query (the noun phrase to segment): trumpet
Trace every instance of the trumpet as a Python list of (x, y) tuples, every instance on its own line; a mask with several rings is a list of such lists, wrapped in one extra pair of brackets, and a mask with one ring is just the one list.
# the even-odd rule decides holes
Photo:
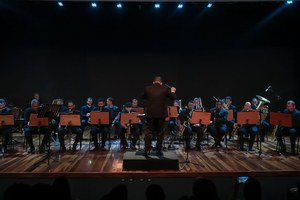
[(178, 136), (182, 137), (181, 136), (183, 135), (186, 128), (189, 124), (189, 122), (191, 118), (193, 111), (192, 109), (189, 113), (188, 118), (187, 116), (187, 121), (186, 119), (180, 127), (179, 126)]

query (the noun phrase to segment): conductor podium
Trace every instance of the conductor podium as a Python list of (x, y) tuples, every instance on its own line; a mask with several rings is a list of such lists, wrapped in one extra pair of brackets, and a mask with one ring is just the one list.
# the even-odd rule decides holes
[(151, 152), (149, 156), (147, 157), (143, 156), (143, 151), (139, 151), (137, 152), (127, 152), (124, 154), (123, 161), (123, 171), (130, 170), (148, 171), (155, 170), (179, 170), (179, 162), (178, 157), (175, 153), (170, 151), (166, 152), (163, 152), (163, 156), (156, 156), (156, 152)]
[[(133, 152), (128, 151), (124, 154), (123, 161), (123, 170), (137, 170), (141, 171), (162, 170), (177, 170), (179, 169), (179, 165), (178, 156), (173, 152), (163, 152), (163, 156), (156, 156), (156, 152), (151, 152), (149, 156), (147, 157), (143, 156), (143, 151)], [(121, 124), (127, 124), (130, 132), (130, 125), (139, 123), (139, 119), (136, 113), (123, 113), (121, 117)]]

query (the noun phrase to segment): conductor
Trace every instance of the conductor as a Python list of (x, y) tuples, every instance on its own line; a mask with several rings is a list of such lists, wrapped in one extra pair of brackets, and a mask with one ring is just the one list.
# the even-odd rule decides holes
[(161, 76), (156, 76), (153, 81), (153, 85), (146, 87), (142, 96), (142, 99), (146, 101), (146, 122), (147, 127), (145, 133), (145, 150), (143, 155), (147, 157), (150, 152), (152, 147), (151, 144), (152, 138), (155, 133), (157, 134), (157, 147), (156, 145), (157, 150), (156, 155), (158, 156), (162, 156), (163, 127), (165, 120), (167, 116), (167, 107), (168, 99), (172, 100), (176, 100), (176, 87), (171, 87), (167, 85), (163, 85)]

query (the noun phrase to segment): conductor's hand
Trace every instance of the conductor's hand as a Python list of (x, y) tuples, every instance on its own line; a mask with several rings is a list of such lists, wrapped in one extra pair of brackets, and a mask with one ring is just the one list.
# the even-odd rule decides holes
[(174, 93), (176, 92), (176, 88), (175, 87), (171, 87), (171, 92)]

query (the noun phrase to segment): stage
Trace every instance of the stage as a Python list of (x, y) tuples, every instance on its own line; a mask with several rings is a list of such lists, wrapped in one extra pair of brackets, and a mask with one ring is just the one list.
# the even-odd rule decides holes
[[(98, 199), (109, 191), (115, 186), (119, 184), (125, 184), (128, 188), (129, 199), (143, 199), (145, 194), (145, 188), (152, 184), (160, 184), (165, 190), (167, 199), (177, 199), (184, 195), (188, 196), (192, 194), (192, 186), (195, 178), (200, 176), (209, 178), (216, 184), (219, 195), (222, 200), (231, 199), (237, 176), (247, 176), (256, 177), (262, 184), (264, 199), (280, 200), (285, 199), (287, 188), (291, 186), (296, 185), (300, 178), (300, 162), (299, 155), (295, 156), (281, 155), (275, 151), (276, 143), (273, 138), (268, 138), (266, 142), (262, 143), (262, 153), (260, 156), (255, 144), (255, 152), (241, 152), (236, 149), (236, 140), (228, 142), (228, 148), (214, 149), (206, 145), (204, 140), (201, 152), (193, 150), (189, 152), (189, 159), (191, 163), (185, 165), (186, 155), (183, 143), (179, 141), (175, 143), (175, 150), (169, 150), (163, 153), (174, 152), (178, 157), (179, 163), (178, 170), (123, 171), (123, 159), (125, 152), (120, 150), (119, 140), (112, 140), (110, 150), (105, 152), (99, 151), (89, 151), (89, 136), (88, 131), (85, 131), (84, 138), (81, 149), (74, 153), (69, 150), (62, 154), (58, 152), (59, 147), (58, 143), (52, 142), (52, 151), (48, 166), (48, 158), (47, 154), (36, 153), (31, 155), (27, 154), (23, 147), (24, 136), (19, 133), (14, 133), (14, 137), (19, 143), (14, 146), (15, 150), (7, 153), (0, 160), (0, 181), (2, 186), (0, 190), (1, 195), (9, 185), (20, 182), (32, 185), (39, 183), (43, 183), (52, 184), (53, 180), (60, 176), (68, 177), (73, 197), (79, 199)], [(213, 144), (212, 138), (209, 138), (209, 146)], [(35, 144), (39, 143), (36, 135), (34, 139)], [(143, 150), (143, 141), (139, 147)], [(286, 139), (287, 145), (289, 148), (289, 140)]]
[[(5, 154), (0, 161), (0, 177), (34, 178), (55, 177), (63, 175), (69, 177), (111, 178), (144, 177), (186, 177), (209, 176), (237, 176), (241, 175), (258, 176), (292, 176), (300, 174), (300, 155), (294, 156), (279, 154), (276, 150), (276, 141), (272, 138), (268, 138), (262, 144), (262, 154), (259, 156), (259, 150), (255, 144), (255, 152), (245, 152), (237, 150), (236, 139), (228, 142), (228, 147), (215, 149), (210, 147), (213, 143), (213, 138), (209, 139), (209, 146), (206, 145), (206, 141), (203, 140), (202, 151), (197, 151), (193, 150), (189, 151), (189, 159), (191, 163), (185, 164), (186, 157), (186, 153), (182, 142), (175, 142), (175, 150), (165, 150), (169, 152), (175, 152), (178, 157), (179, 163), (179, 170), (169, 170), (127, 171), (123, 170), (123, 157), (125, 152), (120, 149), (119, 140), (111, 140), (111, 148), (107, 151), (89, 151), (89, 133), (86, 131), (83, 138), (81, 151), (77, 145), (77, 151), (73, 152), (69, 150), (63, 153), (59, 153), (59, 144), (54, 142), (51, 145), (51, 154), (48, 166), (48, 157), (47, 153), (43, 153), (27, 154), (23, 145), (24, 139), (21, 133), (14, 133), (14, 137), (19, 143), (14, 145), (14, 149)], [(143, 148), (143, 140), (137, 150), (142, 152)], [(38, 142), (37, 137), (35, 137), (36, 147)], [(289, 139), (286, 140), (288, 148), (289, 146)], [(67, 140), (65, 145), (68, 147)]]

